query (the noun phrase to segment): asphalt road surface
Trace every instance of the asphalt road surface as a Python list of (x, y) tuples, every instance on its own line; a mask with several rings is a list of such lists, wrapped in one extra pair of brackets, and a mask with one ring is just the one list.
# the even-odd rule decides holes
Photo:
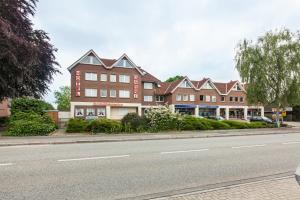
[(128, 198), (145, 199), (155, 196), (164, 195), (189, 189), (197, 189), (207, 185), (278, 174), (292, 173), (300, 162), (300, 133), (292, 134), (228, 137), (195, 139), (180, 139), (124, 142), (53, 145), (37, 145), (0, 147), (0, 200), (26, 199), (61, 200), (121, 199)]

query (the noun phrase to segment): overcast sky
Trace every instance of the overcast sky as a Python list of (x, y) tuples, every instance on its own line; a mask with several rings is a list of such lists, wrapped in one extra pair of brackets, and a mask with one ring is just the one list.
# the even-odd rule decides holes
[(204, 77), (209, 77), (216, 81), (225, 81), (239, 79), (238, 74), (234, 67), (235, 48), (239, 41), (245, 38), (254, 40), (268, 30), (285, 27), (295, 31), (300, 29), (300, 0), (255, 0), (251, 1), (235, 0), (105, 0), (41, 0), (37, 5), (37, 11), (33, 21), (35, 28), (42, 29), (49, 33), (52, 42), (58, 50), (56, 54), (57, 60), (61, 66), (62, 75), (56, 75), (53, 83), (50, 87), (51, 91), (45, 96), (45, 100), (54, 103), (53, 91), (64, 85), (70, 85), (70, 75), (66, 68), (90, 49), (94, 49), (99, 56), (105, 58), (119, 58), (124, 52), (138, 65), (162, 80), (178, 74), (187, 76), (194, 80), (198, 80)]

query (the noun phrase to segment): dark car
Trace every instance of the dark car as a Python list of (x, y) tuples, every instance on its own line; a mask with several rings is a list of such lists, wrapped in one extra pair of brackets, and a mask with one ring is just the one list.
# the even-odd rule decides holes
[(299, 185), (300, 185), (300, 165), (299, 165), (296, 171), (295, 176), (296, 179)]
[(270, 123), (274, 123), (272, 120), (266, 117), (258, 116), (254, 116), (249, 118), (250, 122), (261, 122)]

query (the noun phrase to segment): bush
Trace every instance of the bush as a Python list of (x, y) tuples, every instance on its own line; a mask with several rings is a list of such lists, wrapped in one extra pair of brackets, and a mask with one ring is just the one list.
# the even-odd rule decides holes
[(221, 121), (229, 125), (231, 128), (236, 129), (245, 129), (250, 128), (250, 123), (246, 122), (235, 121), (231, 120), (223, 120), (225, 121)]
[(29, 121), (31, 120), (20, 119), (22, 120), (18, 120), (10, 122), (9, 125), (7, 135), (12, 136), (32, 136), (43, 135), (47, 135), (55, 130), (55, 125), (50, 123), (42, 123), (39, 121), (35, 120)]
[(70, 119), (67, 124), (66, 132), (71, 133), (76, 133), (85, 132), (87, 127), (88, 123), (86, 120), (78, 118), (73, 118), (75, 119)]
[(7, 117), (0, 117), (0, 127), (3, 127), (7, 126), (8, 122), (9, 122), (9, 118)]
[(40, 122), (41, 123), (53, 124), (54, 123), (50, 116), (49, 116), (46, 114), (40, 114), (32, 112), (17, 112), (12, 115), (9, 120), (10, 122), (19, 120), (36, 121)]
[(122, 124), (125, 132), (142, 132), (147, 130), (147, 126), (148, 120), (144, 117), (139, 116), (137, 113), (127, 113), (129, 114), (125, 115), (121, 121)]
[(220, 121), (209, 119), (204, 119), (209, 123), (213, 130), (214, 129), (219, 129), (217, 130), (224, 129), (229, 129), (231, 128), (230, 125), (227, 124), (222, 121)]
[(122, 132), (122, 125), (119, 121), (103, 118), (99, 118), (101, 119), (91, 120), (87, 126), (86, 130), (91, 132), (94, 133), (117, 133)]
[(178, 114), (176, 114), (172, 113), (170, 109), (168, 107), (164, 106), (160, 106), (157, 108), (149, 108), (145, 114), (145, 116), (149, 123), (149, 131), (154, 132), (169, 130), (178, 130), (178, 129), (180, 126), (181, 120)]
[(182, 120), (181, 130), (211, 130), (212, 128), (212, 127), (209, 122), (205, 119), (202, 119), (191, 116), (184, 116)]
[(272, 128), (270, 127), (275, 127), (275, 125), (264, 123), (266, 122), (250, 122), (248, 125), (249, 128), (270, 128), (268, 127)]
[(44, 101), (38, 99), (28, 98), (15, 98), (17, 99), (13, 99), (11, 103), (11, 112), (13, 116), (16, 112), (32, 112), (40, 114), (44, 114), (44, 110), (52, 110), (54, 109), (52, 105)]

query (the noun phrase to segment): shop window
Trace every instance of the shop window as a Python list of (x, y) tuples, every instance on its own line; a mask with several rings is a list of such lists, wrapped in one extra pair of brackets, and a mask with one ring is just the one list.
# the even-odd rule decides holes
[(103, 116), (106, 116), (106, 109), (104, 108), (98, 108), (97, 111), (97, 116), (101, 116), (99, 117)]
[(95, 116), (95, 109), (93, 108), (87, 108), (86, 111), (86, 115), (89, 116)]
[(75, 111), (75, 115), (76, 117), (80, 117), (84, 116), (84, 109), (82, 108), (76, 108)]

